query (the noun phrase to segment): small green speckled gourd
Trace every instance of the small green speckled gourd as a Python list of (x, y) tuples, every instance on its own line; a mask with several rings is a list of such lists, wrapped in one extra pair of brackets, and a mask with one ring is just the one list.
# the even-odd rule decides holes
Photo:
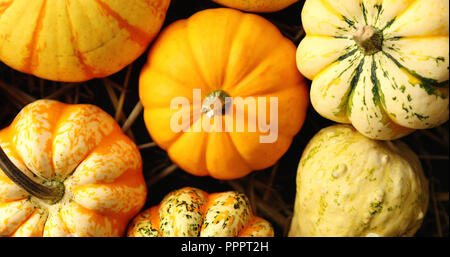
[(263, 219), (253, 215), (248, 199), (244, 194), (233, 191), (209, 194), (199, 189), (189, 187), (185, 187), (171, 192), (164, 198), (160, 204), (144, 211), (137, 216), (129, 226), (127, 236), (130, 237), (274, 237), (274, 232), (270, 223)]

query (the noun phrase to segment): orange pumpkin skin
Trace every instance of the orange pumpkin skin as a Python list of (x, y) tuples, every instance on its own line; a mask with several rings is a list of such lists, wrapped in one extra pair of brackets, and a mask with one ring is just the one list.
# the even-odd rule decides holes
[(17, 70), (46, 79), (58, 81), (77, 82), (111, 75), (131, 63), (143, 53), (159, 31), (164, 21), (170, 0), (101, 0), (79, 1), (41, 0), (26, 1), (20, 0), (0, 0), (0, 61)]
[(213, 0), (214, 2), (230, 7), (238, 9), (245, 11), (254, 12), (262, 12), (260, 13), (275, 12), (281, 10), (293, 4), (299, 0)]
[(150, 208), (140, 213), (130, 224), (127, 234), (128, 237), (240, 237), (274, 237), (274, 231), (271, 224), (262, 218), (254, 216), (250, 207), (247, 197), (240, 193), (233, 191), (209, 194), (199, 189), (188, 187), (173, 191), (166, 196), (159, 205)]
[(39, 100), (24, 107), (9, 127), (0, 130), (0, 145), (11, 161), (24, 173), (37, 182), (57, 181), (63, 183), (65, 190), (64, 196), (57, 203), (49, 204), (29, 194), (15, 183), (0, 169), (0, 236), (14, 236), (18, 237), (43, 236), (115, 237), (124, 235), (128, 223), (142, 208), (146, 200), (147, 190), (142, 171), (142, 162), (139, 150), (133, 142), (122, 133), (121, 129), (112, 117), (97, 107), (90, 105), (71, 105), (49, 100)]
[[(295, 59), (295, 45), (283, 36), (275, 26), (260, 16), (226, 8), (204, 10), (185, 20), (178, 21), (166, 28), (155, 42), (149, 53), (147, 63), (141, 72), (139, 85), (141, 101), (144, 107), (144, 118), (148, 131), (155, 142), (168, 153), (173, 162), (186, 171), (197, 176), (211, 176), (217, 179), (235, 179), (245, 176), (254, 170), (260, 170), (273, 165), (288, 149), (294, 137), (302, 127), (306, 114), (309, 98), (306, 82), (296, 68)], [(226, 119), (232, 119), (236, 125), (237, 112), (245, 113), (245, 124), (245, 132), (240, 132), (235, 128), (222, 128), (222, 132), (215, 130), (208, 132), (203, 129), (199, 132), (179, 132), (172, 130), (170, 124), (174, 114), (180, 110), (170, 108), (172, 100), (178, 97), (185, 97), (193, 104), (193, 89), (200, 89), (202, 102), (206, 95), (216, 90), (222, 90), (234, 98), (259, 97), (266, 100), (267, 106), (266, 118), (270, 117), (269, 107), (270, 97), (278, 97), (278, 138), (273, 143), (260, 143), (260, 136), (268, 134), (257, 128), (253, 133), (249, 128), (248, 115), (259, 116), (254, 113), (249, 113), (247, 107), (240, 110), (233, 109), (234, 116), (227, 113), (222, 116), (222, 124), (226, 124)], [(190, 123), (193, 130), (207, 118), (203, 113), (200, 118)], [(254, 124), (259, 124), (257, 117)]]

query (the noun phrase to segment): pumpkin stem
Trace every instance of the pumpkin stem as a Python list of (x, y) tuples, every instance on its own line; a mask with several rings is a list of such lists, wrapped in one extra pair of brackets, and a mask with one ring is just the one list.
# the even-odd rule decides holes
[(231, 98), (229, 96), (225, 91), (221, 90), (216, 90), (212, 92), (208, 94), (207, 94), (203, 102), (201, 112), (207, 116), (207, 117), (211, 118), (216, 115), (224, 115), (227, 111), (231, 102)]
[(0, 168), (12, 181), (30, 194), (50, 204), (53, 204), (57, 202), (63, 197), (64, 193), (64, 187), (62, 183), (58, 183), (53, 181), (49, 182), (45, 182), (45, 184), (51, 184), (47, 186), (43, 184), (38, 183), (31, 179), (21, 171), (13, 164), (4, 151), (0, 146)]
[(359, 28), (354, 35), (353, 38), (360, 48), (361, 48), (365, 55), (372, 55), (382, 50), (383, 38), (383, 33), (379, 30), (371, 26), (367, 25), (366, 25)]

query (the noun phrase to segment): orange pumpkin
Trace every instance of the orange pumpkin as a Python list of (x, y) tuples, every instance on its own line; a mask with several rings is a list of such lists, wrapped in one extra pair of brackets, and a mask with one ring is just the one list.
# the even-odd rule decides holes
[(132, 62), (143, 53), (159, 31), (163, 23), (170, 0), (99, 0), (77, 1), (41, 0), (28, 1), (24, 0), (0, 0), (0, 60), (14, 69), (46, 79), (72, 82), (83, 81), (113, 74)]
[(0, 236), (97, 236), (123, 236), (128, 223), (141, 209), (145, 203), (147, 191), (142, 172), (142, 161), (139, 151), (134, 143), (124, 135), (114, 119), (97, 107), (90, 105), (69, 105), (49, 100), (39, 100), (24, 107), (14, 120), (10, 126), (0, 131)]
[[(164, 30), (155, 42), (149, 53), (147, 63), (141, 73), (139, 85), (141, 101), (144, 107), (144, 119), (150, 135), (159, 146), (166, 150), (173, 161), (184, 170), (198, 176), (211, 176), (218, 179), (233, 179), (242, 177), (254, 170), (260, 170), (275, 164), (288, 149), (294, 137), (303, 125), (309, 100), (307, 85), (296, 67), (296, 46), (283, 36), (275, 26), (260, 16), (253, 14), (247, 14), (232, 9), (220, 8), (201, 11), (186, 20), (177, 21)], [(269, 135), (269, 129), (265, 130), (257, 124), (263, 123), (270, 124), (270, 119), (279, 123), (275, 131), (277, 137), (274, 141), (261, 143), (261, 137)], [(227, 96), (232, 98), (233, 108), (223, 108), (223, 113), (205, 103), (211, 100), (226, 103)], [(178, 116), (187, 118), (187, 126), (182, 130), (173, 130), (173, 122)], [(172, 102), (180, 97), (186, 100), (186, 105), (193, 108), (171, 108)], [(204, 125), (218, 119), (208, 131)], [(275, 98), (278, 102), (276, 111), (272, 106)], [(266, 102), (266, 111), (257, 103)], [(197, 104), (196, 98), (201, 98), (203, 106)], [(248, 105), (236, 105), (247, 100)], [(262, 119), (260, 113), (266, 115), (267, 120)], [(255, 108), (250, 108), (252, 100)], [(201, 93), (195, 98), (195, 92)], [(237, 124), (242, 125), (239, 130)]]
[(196, 188), (187, 187), (171, 192), (165, 197), (160, 204), (144, 211), (137, 216), (131, 223), (128, 229), (127, 236), (130, 237), (238, 237), (274, 237), (274, 232), (270, 223), (263, 219), (253, 215), (247, 197), (243, 194), (233, 191), (209, 194)]
[(213, 1), (226, 6), (246, 11), (255, 12), (273, 12), (281, 10), (289, 6), (298, 1), (299, 0), (213, 0)]

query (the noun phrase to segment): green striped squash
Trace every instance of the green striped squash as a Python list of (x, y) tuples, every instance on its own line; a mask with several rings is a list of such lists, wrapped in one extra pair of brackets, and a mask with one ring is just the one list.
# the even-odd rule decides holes
[(406, 135), (417, 129), (426, 129), (438, 126), (446, 122), (449, 117), (449, 2), (444, 0), (306, 0), (302, 13), (302, 20), (306, 35), (299, 45), (297, 53), (297, 64), (300, 71), (312, 81), (310, 98), (313, 106), (318, 113), (331, 120), (342, 123), (351, 123), (361, 133), (370, 138), (382, 140), (393, 140)]

